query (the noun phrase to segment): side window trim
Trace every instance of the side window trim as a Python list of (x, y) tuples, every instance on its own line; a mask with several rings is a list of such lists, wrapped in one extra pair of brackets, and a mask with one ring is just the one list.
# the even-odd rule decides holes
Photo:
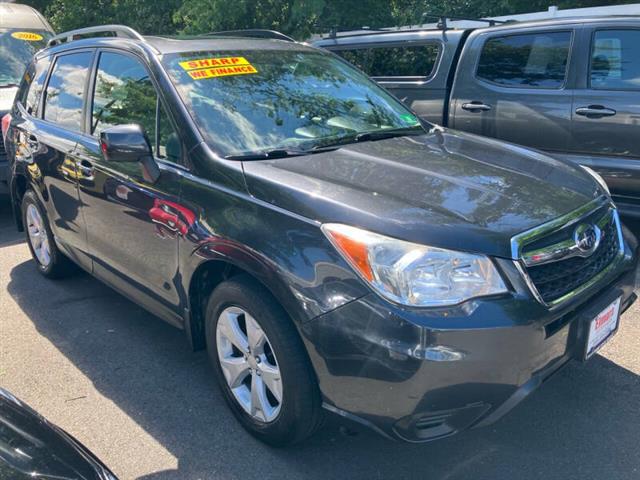
[(369, 75), (367, 71), (363, 72), (368, 75), (377, 82), (400, 83), (423, 84), (428, 82), (434, 78), (438, 72), (442, 57), (444, 48), (442, 42), (434, 39), (430, 40), (402, 42), (398, 41), (374, 43), (361, 45), (341, 45), (335, 48), (329, 50), (337, 54), (342, 58), (339, 54), (340, 51), (370, 50), (399, 47), (414, 47), (437, 46), (437, 52), (433, 67), (429, 75), (413, 76), (377, 76)]
[[(48, 124), (57, 126), (65, 130), (70, 131), (76, 134), (83, 135), (85, 130), (84, 117), (86, 106), (89, 84), (89, 80), (91, 76), (91, 67), (95, 61), (96, 51), (94, 48), (83, 48), (74, 50), (66, 51), (60, 53), (52, 56), (48, 71), (38, 106), (38, 115), (36, 118), (40, 119)], [(92, 55), (92, 56), (87, 77), (85, 80), (85, 89), (83, 95), (83, 102), (81, 127), (81, 131), (70, 130), (65, 127), (57, 125), (57, 123), (44, 119), (47, 92), (52, 75), (59, 58), (70, 55), (89, 51)]]
[(609, 25), (593, 26), (590, 32), (589, 47), (587, 51), (587, 89), (602, 92), (610, 91), (615, 92), (636, 92), (640, 91), (640, 86), (636, 89), (628, 88), (600, 88), (592, 86), (592, 66), (593, 60), (592, 55), (597, 33), (604, 31), (636, 31), (640, 33), (640, 29), (638, 26), (634, 26), (627, 24), (622, 25)]
[[(473, 68), (473, 79), (477, 82), (496, 88), (502, 88), (512, 90), (557, 91), (567, 89), (569, 85), (570, 68), (574, 54), (576, 36), (578, 32), (578, 28), (573, 25), (569, 25), (565, 28), (551, 28), (519, 31), (517, 30), (512, 30), (504, 32), (487, 33), (477, 38), (478, 45)], [(529, 85), (523, 86), (514, 86), (497, 83), (481, 77), (478, 74), (482, 52), (484, 47), (489, 40), (496, 38), (501, 38), (513, 36), (533, 35), (542, 33), (570, 33), (569, 49), (565, 69), (563, 83), (558, 87), (537, 87)]]
[[(184, 157), (182, 157), (182, 163), (176, 163), (164, 158), (160, 158), (154, 153), (158, 153), (159, 132), (158, 128), (159, 122), (159, 112), (162, 107), (173, 128), (177, 134), (179, 131), (170, 111), (167, 107), (157, 81), (154, 75), (143, 58), (132, 52), (116, 48), (106, 47), (96, 49), (90, 74), (90, 82), (87, 89), (87, 94), (85, 122), (85, 130), (84, 135), (97, 141), (91, 130), (93, 118), (93, 104), (100, 58), (103, 53), (107, 52), (127, 56), (137, 61), (146, 71), (156, 93), (156, 111), (155, 120), (156, 130), (154, 139), (150, 139), (153, 144), (154, 157), (157, 161), (181, 168), (186, 168), (184, 165)], [(181, 148), (181, 152), (184, 152), (184, 145), (180, 137)]]
[(36, 111), (32, 115), (34, 118), (41, 119), (43, 118), (44, 108), (44, 99), (46, 95), (46, 91), (53, 67), (54, 62), (54, 58), (52, 56), (43, 57), (37, 60), (40, 62), (48, 62), (48, 66), (46, 67), (46, 71), (44, 77), (41, 91), (38, 97), (36, 105)]

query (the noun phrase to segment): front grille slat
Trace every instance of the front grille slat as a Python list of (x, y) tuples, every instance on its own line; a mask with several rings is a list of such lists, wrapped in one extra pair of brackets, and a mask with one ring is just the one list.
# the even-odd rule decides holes
[(545, 264), (527, 267), (527, 274), (544, 302), (550, 303), (575, 290), (586, 283), (603, 270), (613, 261), (620, 249), (617, 227), (614, 215), (611, 210), (607, 224), (601, 227), (602, 237), (599, 246), (591, 256), (585, 258), (579, 257), (568, 258)]

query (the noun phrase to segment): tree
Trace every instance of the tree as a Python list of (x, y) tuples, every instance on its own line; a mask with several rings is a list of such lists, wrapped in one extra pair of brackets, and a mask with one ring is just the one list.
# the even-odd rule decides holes
[(350, 29), (365, 26), (375, 28), (425, 23), (424, 13), (474, 17), (506, 15), (546, 10), (550, 2), (562, 8), (572, 8), (630, 3), (636, 0), (481, 0), (20, 0), (37, 8), (46, 15), (56, 30), (60, 31), (101, 24), (116, 23), (128, 25), (145, 34), (200, 34), (214, 31), (253, 28), (275, 29), (304, 40), (313, 32), (326, 31), (330, 28)]

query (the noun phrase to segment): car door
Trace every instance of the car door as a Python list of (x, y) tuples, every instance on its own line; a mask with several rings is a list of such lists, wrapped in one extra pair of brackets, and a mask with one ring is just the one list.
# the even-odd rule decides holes
[(585, 60), (581, 66), (578, 87), (575, 92), (573, 102), (573, 133), (570, 148), (571, 158), (582, 164), (592, 167), (602, 175), (610, 188), (615, 201), (624, 213), (640, 216), (640, 26), (626, 25), (595, 25), (586, 29), (583, 54)]
[(571, 60), (571, 46), (576, 32), (572, 26), (557, 26), (552, 28), (483, 30), (472, 34), (462, 54), (452, 93), (453, 128), (458, 129), (549, 151), (566, 152), (571, 132), (571, 102), (572, 92), (569, 80), (569, 67)]
[[(28, 163), (27, 169), (46, 212), (52, 232), (63, 251), (83, 266), (90, 268), (90, 261), (86, 251), (85, 229), (80, 212), (80, 203), (77, 188), (77, 159), (75, 149), (78, 139), (82, 136), (84, 103), (86, 95), (88, 74), (94, 53), (93, 49), (61, 54), (54, 58), (39, 111), (34, 111), (36, 99), (26, 98), (27, 107), (21, 110), (24, 120), (19, 125), (17, 157)], [(37, 64), (42, 70), (36, 72), (34, 95), (38, 94), (38, 82), (42, 81), (49, 63), (48, 59), (41, 59)]]
[[(80, 161), (79, 189), (89, 248), (94, 262), (94, 274), (169, 321), (179, 322), (179, 300), (177, 286), (179, 279), (177, 259), (178, 237), (186, 233), (179, 206), (181, 145), (172, 121), (166, 113), (148, 69), (141, 59), (128, 53), (104, 49), (99, 52), (93, 77), (87, 121), (87, 134), (78, 143)], [(146, 180), (139, 162), (108, 162), (102, 156), (99, 141), (100, 132), (113, 126), (132, 123), (141, 125), (149, 137), (153, 152), (161, 170), (160, 178), (154, 184)]]

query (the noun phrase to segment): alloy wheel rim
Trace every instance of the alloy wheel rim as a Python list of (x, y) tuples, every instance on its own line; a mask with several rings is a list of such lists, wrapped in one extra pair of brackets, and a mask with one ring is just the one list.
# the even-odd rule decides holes
[(29, 240), (37, 260), (43, 267), (47, 267), (51, 261), (51, 254), (49, 242), (42, 217), (36, 207), (31, 203), (27, 208), (26, 217)]
[(283, 394), (283, 386), (279, 366), (270, 342), (260, 325), (248, 312), (238, 307), (229, 307), (222, 311), (217, 321), (216, 336), (218, 359), (227, 384), (234, 398), (246, 413), (259, 422), (270, 423), (276, 419), (281, 409)]

